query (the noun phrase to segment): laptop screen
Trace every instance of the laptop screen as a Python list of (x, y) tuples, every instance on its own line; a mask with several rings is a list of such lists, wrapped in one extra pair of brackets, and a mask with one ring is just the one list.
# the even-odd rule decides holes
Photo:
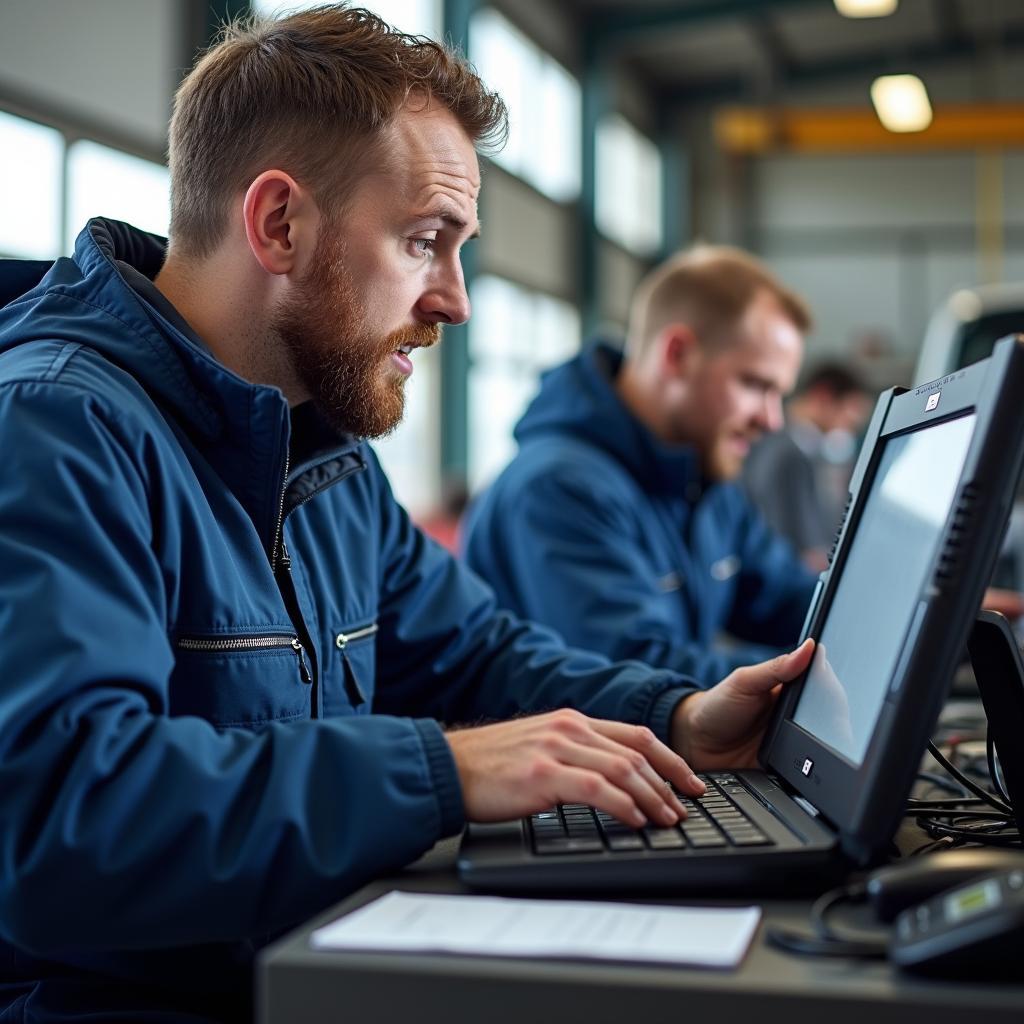
[(818, 641), (815, 656), (792, 720), (855, 767), (862, 764), (954, 498), (976, 419), (971, 414), (889, 438), (885, 445)]

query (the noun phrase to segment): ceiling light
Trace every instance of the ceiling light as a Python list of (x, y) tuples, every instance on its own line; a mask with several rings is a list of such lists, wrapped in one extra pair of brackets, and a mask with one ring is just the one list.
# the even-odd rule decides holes
[(877, 114), (884, 127), (891, 132), (913, 132), (925, 130), (931, 123), (933, 114), (924, 83), (915, 75), (890, 75), (876, 78), (871, 87), (871, 97)]
[(851, 18), (863, 18), (888, 16), (894, 13), (898, 5), (898, 0), (834, 0), (835, 9), (842, 15)]

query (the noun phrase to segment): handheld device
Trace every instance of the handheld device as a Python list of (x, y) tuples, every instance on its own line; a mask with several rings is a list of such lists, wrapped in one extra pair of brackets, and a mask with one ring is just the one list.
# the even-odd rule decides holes
[(1021, 950), (1024, 943), (1024, 869), (1018, 867), (988, 874), (962, 886), (947, 891), (901, 913), (897, 918), (889, 950), (889, 959), (901, 968), (918, 973), (993, 979), (1019, 977)]
[(866, 883), (867, 897), (880, 921), (891, 922), (904, 910), (927, 900), (944, 891), (995, 871), (1024, 870), (1024, 851), (990, 846), (986, 847), (968, 847), (908, 858), (875, 870), (868, 877)]

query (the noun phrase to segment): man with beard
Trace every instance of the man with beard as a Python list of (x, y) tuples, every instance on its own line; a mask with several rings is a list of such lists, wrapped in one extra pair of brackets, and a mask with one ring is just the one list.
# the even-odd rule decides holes
[(631, 824), (672, 825), (685, 811), (665, 779), (690, 796), (704, 789), (691, 770), (751, 763), (779, 686), (807, 667), (811, 647), (733, 675), (709, 695), (685, 678), (566, 649), (553, 634), (498, 611), (489, 588), (409, 524), (363, 438), (385, 434), (399, 421), (412, 353), (470, 314), (458, 251), (477, 231), (478, 145), (504, 132), (505, 110), (466, 64), (437, 44), (392, 32), (369, 13), (337, 6), (231, 28), (181, 84), (171, 124), (172, 221), (169, 242), (114, 221), (91, 220), (69, 259), (0, 268), (0, 411), (5, 455), (0, 472), (0, 794), (0, 993), (19, 1020), (246, 1020), (251, 1010), (251, 957), (261, 944), (376, 876), (406, 865), (469, 820), (510, 819), (562, 801), (587, 801)]
[(748, 645), (785, 646), (797, 640), (815, 582), (790, 545), (770, 530), (735, 482), (755, 438), (782, 426), (782, 398), (796, 382), (810, 317), (805, 305), (754, 258), (734, 248), (703, 246), (674, 257), (648, 275), (635, 294), (624, 352), (597, 344), (549, 374), (515, 431), (520, 451), (489, 490), (472, 505), (463, 533), (467, 562), (493, 586), (500, 605), (554, 628), (572, 645), (691, 674), (709, 688), (737, 665), (758, 661), (769, 654), (763, 646), (716, 646), (724, 631)]

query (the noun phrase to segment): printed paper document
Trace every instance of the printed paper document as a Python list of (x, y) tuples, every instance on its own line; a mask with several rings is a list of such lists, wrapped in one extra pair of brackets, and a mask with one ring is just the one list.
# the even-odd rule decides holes
[(527, 957), (584, 958), (697, 965), (724, 968), (737, 966), (749, 946), (762, 913), (758, 907), (726, 908), (672, 907), (622, 903), (524, 899), (468, 895), (419, 894), (393, 891), (313, 933), (310, 941), (314, 948), (405, 952), (424, 951)]

